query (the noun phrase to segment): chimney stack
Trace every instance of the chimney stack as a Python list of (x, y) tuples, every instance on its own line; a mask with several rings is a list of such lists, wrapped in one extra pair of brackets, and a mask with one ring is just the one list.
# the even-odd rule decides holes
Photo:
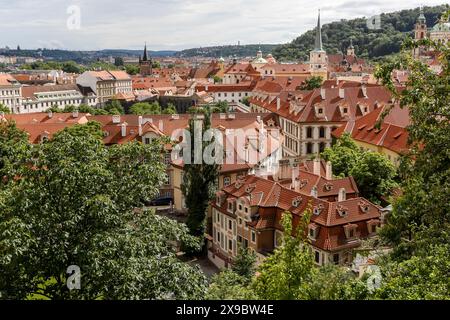
[(158, 129), (162, 132), (164, 128), (164, 125), (162, 120), (159, 120), (158, 127)]
[(322, 100), (325, 100), (326, 98), (326, 90), (325, 88), (321, 88), (320, 91), (321, 96)]
[(345, 188), (341, 188), (339, 189), (338, 198), (338, 202), (341, 202), (346, 200), (346, 192)]
[(276, 104), (277, 111), (280, 110), (281, 104), (281, 102), (280, 97), (277, 97)]
[(321, 170), (321, 163), (319, 158), (317, 156), (313, 161), (313, 174), (320, 176)]
[(297, 166), (293, 166), (291, 172), (291, 181), (292, 179), (291, 188), (292, 189), (296, 191), (299, 191), (300, 187), (299, 182), (299, 167)]
[(74, 118), (78, 118), (78, 116), (79, 114), (77, 109), (75, 109), (72, 113), (72, 117)]
[(51, 110), (49, 110), (48, 113), (48, 118), (52, 118), (53, 114)]
[(339, 98), (344, 99), (345, 97), (345, 89), (343, 88), (339, 88)]
[(125, 122), (121, 124), (121, 136), (124, 137), (126, 136), (126, 133), (127, 125)]
[(361, 88), (363, 96), (366, 98), (368, 98), (367, 93), (367, 88), (365, 84), (362, 84)]
[(143, 116), (139, 116), (138, 119), (138, 123), (141, 127), (143, 124)]
[(332, 175), (333, 177), (332, 170), (332, 164), (329, 160), (326, 164), (326, 179), (328, 180), (332, 180)]

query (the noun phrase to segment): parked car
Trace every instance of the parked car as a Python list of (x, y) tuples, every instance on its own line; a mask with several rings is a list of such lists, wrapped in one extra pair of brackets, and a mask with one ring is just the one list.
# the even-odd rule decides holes
[(149, 202), (148, 205), (153, 206), (160, 206), (173, 204), (173, 198), (171, 197), (160, 197), (155, 199), (154, 199)]

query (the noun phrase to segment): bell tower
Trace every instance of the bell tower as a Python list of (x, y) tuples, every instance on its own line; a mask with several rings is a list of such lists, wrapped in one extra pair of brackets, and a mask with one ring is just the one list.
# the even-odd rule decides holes
[(139, 64), (140, 74), (143, 76), (151, 76), (152, 74), (152, 59), (148, 57), (146, 44), (145, 43), (144, 51), (142, 59), (139, 60)]
[[(422, 40), (427, 38), (427, 28), (426, 19), (423, 12), (423, 8), (421, 6), (420, 10), (420, 14), (415, 25), (415, 31), (414, 29), (415, 37), (415, 41), (417, 41)], [(423, 47), (417, 47), (419, 48), (414, 48), (413, 53), (414, 58), (418, 59), (422, 54), (423, 50)]]
[(325, 81), (327, 78), (327, 72), (328, 58), (326, 52), (323, 48), (321, 28), (320, 15), (320, 10), (319, 10), (315, 41), (315, 48), (310, 53), (310, 72), (312, 76), (321, 76)]

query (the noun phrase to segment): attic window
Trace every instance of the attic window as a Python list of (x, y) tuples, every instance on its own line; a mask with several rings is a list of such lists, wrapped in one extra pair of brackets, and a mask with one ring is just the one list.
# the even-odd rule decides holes
[(350, 240), (354, 239), (356, 236), (357, 225), (353, 224), (351, 224), (344, 226), (344, 228), (345, 234), (347, 239)]
[(367, 213), (369, 210), (369, 206), (366, 202), (362, 201), (358, 203), (358, 205), (360, 209), (363, 213)]
[(298, 207), (300, 205), (302, 201), (302, 197), (301, 196), (294, 198), (292, 201), (292, 206), (294, 207)]
[(318, 108), (318, 114), (323, 114), (323, 108)]
[(316, 215), (320, 215), (320, 214), (323, 210), (324, 209), (324, 205), (323, 204), (319, 204), (319, 205), (313, 208), (313, 214)]
[(313, 223), (311, 225), (310, 223), (308, 230), (309, 228), (308, 234), (309, 238), (313, 240), (316, 240), (319, 228), (319, 226)]
[(341, 205), (338, 205), (336, 209), (339, 215), (339, 216), (344, 217), (346, 217), (348, 214), (348, 208), (345, 207)]
[(246, 187), (246, 192), (249, 193), (250, 193), (255, 189), (256, 185), (257, 184), (251, 184)]
[(308, 184), (308, 180), (307, 179), (303, 179), (300, 181), (299, 188), (301, 189), (307, 185)]
[(238, 189), (242, 187), (243, 183), (240, 181), (236, 181), (235, 186), (236, 189)]
[(333, 184), (329, 183), (327, 183), (324, 185), (324, 189), (327, 191), (331, 191), (333, 187)]

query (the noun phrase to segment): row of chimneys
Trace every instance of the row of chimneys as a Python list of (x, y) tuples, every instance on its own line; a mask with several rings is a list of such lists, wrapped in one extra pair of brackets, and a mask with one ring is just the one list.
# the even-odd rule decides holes
[[(299, 179), (299, 166), (292, 166), (292, 181), (291, 188), (296, 191), (300, 191), (300, 185), (301, 181)], [(319, 176), (321, 175), (321, 163), (320, 159), (316, 158), (313, 162), (313, 174)], [(329, 181), (333, 180), (332, 169), (332, 165), (329, 160), (326, 164), (325, 175), (325, 179)], [(346, 199), (346, 192), (345, 188), (340, 188), (338, 195), (338, 202), (345, 201)], [(311, 191), (311, 196), (316, 197), (318, 196), (317, 188), (314, 187)]]
[[(72, 117), (74, 118), (78, 118), (79, 114), (78, 110), (74, 110), (72, 113)], [(52, 118), (53, 116), (53, 112), (50, 110), (47, 112), (48, 118)]]

